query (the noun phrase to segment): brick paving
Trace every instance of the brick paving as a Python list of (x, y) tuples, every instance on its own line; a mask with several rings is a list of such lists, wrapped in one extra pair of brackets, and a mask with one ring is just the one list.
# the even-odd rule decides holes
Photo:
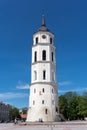
[(16, 124), (16, 125), (12, 123), (6, 123), (8, 124), (4, 123), (0, 123), (0, 130), (87, 130), (87, 122), (78, 122), (80, 123), (76, 122), (66, 122), (64, 123), (53, 123), (52, 125), (50, 124), (42, 124), (44, 123), (40, 124), (26, 124), (28, 125), (22, 124)]

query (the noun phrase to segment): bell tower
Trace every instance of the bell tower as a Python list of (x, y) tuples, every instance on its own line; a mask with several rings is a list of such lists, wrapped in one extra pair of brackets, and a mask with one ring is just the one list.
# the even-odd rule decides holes
[(56, 66), (55, 51), (56, 47), (54, 45), (54, 34), (50, 32), (50, 30), (46, 27), (45, 20), (44, 16), (42, 16), (42, 24), (41, 26), (35, 34), (34, 32), (33, 38), (32, 55), (31, 72), (31, 77), (30, 92), (29, 103), (29, 107), (27, 117), (27, 121), (31, 121), (32, 122), (41, 120), (44, 121), (54, 121), (57, 119), (58, 111), (58, 96), (56, 80)]

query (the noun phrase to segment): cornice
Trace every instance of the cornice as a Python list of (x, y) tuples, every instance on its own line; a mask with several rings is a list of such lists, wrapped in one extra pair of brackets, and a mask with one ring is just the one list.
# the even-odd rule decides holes
[(44, 81), (46, 82), (35, 82), (30, 84), (29, 86), (31, 87), (32, 85), (39, 84), (44, 84), (42, 85), (46, 84), (44, 85), (50, 85), (56, 87), (59, 85), (55, 82), (48, 82)]
[(39, 63), (42, 63), (45, 64), (43, 63), (47, 64), (48, 64), (48, 63), (56, 66), (56, 63), (49, 61), (38, 61), (33, 63), (32, 62), (31, 66)]
[(32, 48), (39, 46), (49, 46), (55, 49), (57, 48), (52, 44), (48, 43), (38, 43), (34, 45), (33, 44)]

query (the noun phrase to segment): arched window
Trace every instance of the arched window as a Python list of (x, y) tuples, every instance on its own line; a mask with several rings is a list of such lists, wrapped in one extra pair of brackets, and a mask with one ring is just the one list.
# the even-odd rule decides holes
[(53, 58), (54, 54), (53, 56), (53, 51), (51, 54), (52, 59), (52, 63), (54, 59)]
[(44, 69), (43, 74), (43, 78), (45, 81), (46, 77), (46, 71)]
[(57, 106), (55, 111), (58, 113), (58, 108)]
[(54, 105), (54, 100), (52, 100), (52, 104)]
[(48, 109), (45, 109), (45, 114), (48, 114)]
[(50, 44), (52, 44), (52, 38), (50, 38)]
[(52, 81), (56, 80), (55, 79), (55, 76), (53, 71), (52, 73)]
[(36, 89), (34, 89), (34, 93), (36, 93)]
[(46, 50), (43, 50), (42, 53), (42, 60), (46, 60)]
[(33, 105), (35, 105), (35, 101), (33, 99)]
[(45, 91), (43, 87), (42, 91), (44, 94)]
[(52, 92), (53, 94), (53, 90), (52, 88)]
[(42, 104), (44, 104), (44, 100), (42, 100)]
[(34, 71), (34, 80), (37, 80), (37, 73), (38, 72)]
[(35, 51), (34, 57), (34, 61), (37, 62), (37, 52)]
[(38, 42), (38, 37), (36, 37), (36, 45)]

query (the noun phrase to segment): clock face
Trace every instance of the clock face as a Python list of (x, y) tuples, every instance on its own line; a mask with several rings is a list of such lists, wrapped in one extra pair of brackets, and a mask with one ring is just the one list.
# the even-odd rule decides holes
[(42, 35), (42, 38), (45, 39), (46, 39), (46, 35)]

